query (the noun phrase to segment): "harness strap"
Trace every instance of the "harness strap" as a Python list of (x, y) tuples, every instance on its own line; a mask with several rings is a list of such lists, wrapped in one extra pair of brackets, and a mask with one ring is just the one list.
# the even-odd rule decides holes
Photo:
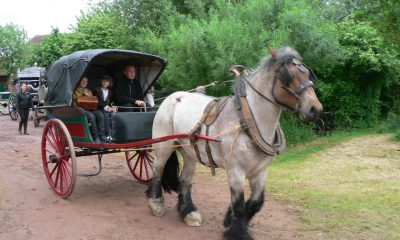
[[(209, 134), (209, 128), (216, 120), (229, 99), (229, 97), (223, 97), (225, 98), (214, 99), (207, 105), (204, 111), (203, 115), (201, 119), (190, 132), (190, 140), (191, 144), (194, 148), (197, 158), (202, 165), (206, 166), (206, 164), (202, 161), (199, 149), (196, 143), (197, 140), (194, 138), (194, 134), (200, 131), (202, 125), (204, 124), (206, 127), (206, 136), (210, 135)], [(218, 167), (213, 158), (209, 141), (206, 141), (205, 145), (205, 149), (209, 162), (209, 166), (211, 170), (211, 174), (215, 177), (215, 168)]]
[[(234, 94), (235, 94), (235, 107), (238, 113), (240, 119), (240, 123), (242, 128), (249, 136), (260, 149), (262, 151), (268, 155), (274, 156), (278, 153), (281, 153), (284, 149), (286, 145), (284, 138), (283, 132), (279, 124), (275, 131), (275, 136), (273, 144), (268, 143), (261, 135), (256, 123), (250, 107), (246, 97), (245, 86), (245, 80), (247, 83), (246, 74), (240, 73), (235, 66), (230, 69), (236, 74)], [(278, 105), (272, 101), (268, 98), (265, 98), (276, 105)], [(255, 90), (251, 84), (249, 85)]]
[(242, 107), (241, 111), (239, 111), (243, 117), (244, 118), (240, 121), (245, 123), (245, 127), (246, 132), (250, 137), (262, 151), (268, 155), (272, 156), (276, 155), (276, 149), (270, 144), (263, 139), (256, 124), (252, 113), (247, 100), (246, 97), (240, 97), (239, 101), (240, 101)]
[[(194, 147), (195, 153), (197, 158), (202, 165), (206, 166), (206, 164), (202, 161), (198, 146), (196, 145), (197, 140), (195, 137), (195, 133), (199, 133), (202, 125), (206, 119), (209, 115), (211, 111), (214, 107), (218, 101), (217, 99), (214, 99), (210, 102), (209, 102), (205, 109), (202, 117), (198, 123), (196, 123), (196, 124), (189, 133), (190, 133), (189, 137), (191, 145)], [(214, 171), (214, 176), (215, 174), (215, 169)]]

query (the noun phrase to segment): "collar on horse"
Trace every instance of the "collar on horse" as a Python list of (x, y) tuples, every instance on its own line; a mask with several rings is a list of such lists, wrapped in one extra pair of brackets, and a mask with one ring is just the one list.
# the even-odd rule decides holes
[(236, 65), (231, 67), (230, 71), (236, 75), (234, 92), (235, 102), (235, 107), (238, 112), (240, 119), (240, 123), (243, 129), (260, 149), (263, 152), (268, 155), (273, 156), (277, 154), (282, 153), (286, 146), (286, 142), (285, 140), (283, 131), (279, 124), (275, 130), (274, 142), (270, 143), (266, 140), (264, 138), (260, 132), (257, 124), (255, 120), (251, 109), (246, 97), (246, 83), (257, 93), (270, 102), (276, 106), (280, 108), (280, 106), (273, 100), (259, 92), (254, 86), (250, 84), (247, 79), (249, 69), (240, 65)]

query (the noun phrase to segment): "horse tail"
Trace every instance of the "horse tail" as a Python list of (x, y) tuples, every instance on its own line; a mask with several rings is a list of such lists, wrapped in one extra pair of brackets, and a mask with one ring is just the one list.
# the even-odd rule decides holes
[(167, 161), (164, 167), (164, 169), (161, 181), (162, 188), (163, 188), (165, 192), (169, 193), (172, 191), (170, 190), (177, 192), (179, 191), (180, 183), (179, 179), (180, 167), (178, 157), (176, 152), (175, 150)]

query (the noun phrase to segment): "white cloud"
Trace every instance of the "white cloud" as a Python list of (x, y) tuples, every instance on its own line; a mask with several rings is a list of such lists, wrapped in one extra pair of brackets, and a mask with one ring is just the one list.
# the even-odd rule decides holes
[(90, 0), (0, 0), (0, 24), (3, 25), (7, 23), (14, 23), (23, 27), (27, 32), (29, 37), (31, 38), (36, 35), (47, 34), (51, 33), (51, 27), (58, 27), (61, 32), (68, 32), (71, 24), (76, 25), (76, 17), (80, 15), (81, 10), (85, 12), (87, 11), (89, 2), (94, 2)]

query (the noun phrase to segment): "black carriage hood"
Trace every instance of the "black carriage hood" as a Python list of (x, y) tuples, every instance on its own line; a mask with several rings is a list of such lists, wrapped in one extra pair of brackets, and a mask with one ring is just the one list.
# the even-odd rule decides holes
[(96, 72), (99, 68), (114, 76), (118, 73), (122, 74), (123, 68), (125, 64), (132, 63), (136, 65), (139, 71), (138, 77), (145, 94), (155, 82), (166, 67), (167, 61), (160, 57), (150, 54), (127, 50), (107, 49), (96, 49), (92, 50), (78, 51), (66, 56), (64, 56), (52, 63), (46, 70), (46, 77), (48, 85), (48, 92), (45, 105), (50, 106), (71, 106), (73, 93), (79, 83), (82, 76), (91, 72)]

